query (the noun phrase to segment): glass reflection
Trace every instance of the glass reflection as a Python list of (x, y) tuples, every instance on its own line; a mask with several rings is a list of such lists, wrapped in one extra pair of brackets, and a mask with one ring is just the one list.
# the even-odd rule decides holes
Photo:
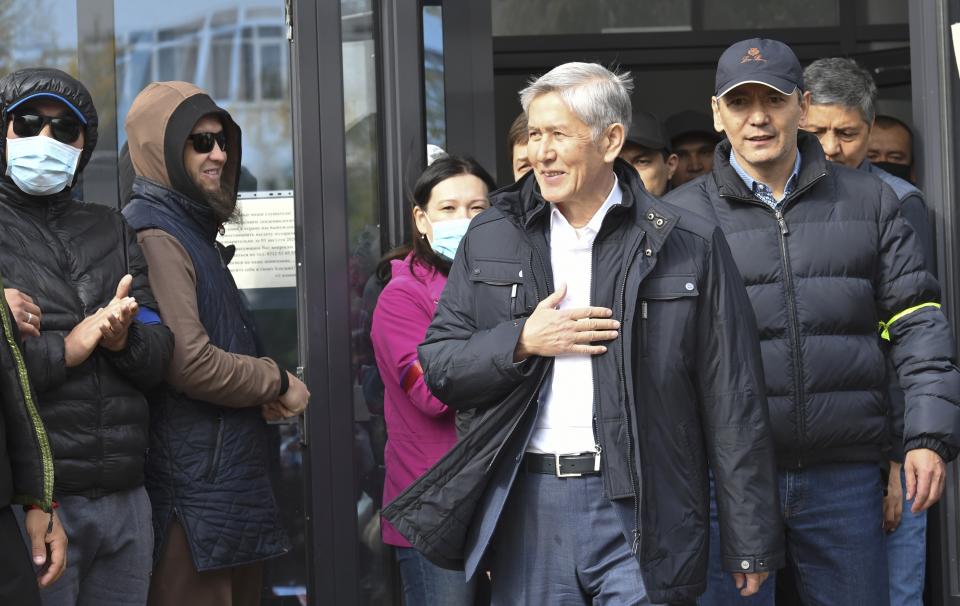
[(78, 39), (77, 0), (0, 0), (0, 74), (5, 74), (26, 67), (41, 66), (57, 68), (78, 77)]
[(423, 40), (426, 126), (427, 132), (427, 143), (445, 149), (446, 145), (445, 132), (445, 101), (442, 22), (442, 6), (423, 6)]
[(284, 32), (283, 0), (236, 0), (200, 3), (190, 0), (173, 0), (162, 3), (116, 3), (115, 23), (116, 27), (117, 99), (120, 132), (118, 147), (124, 144), (123, 120), (133, 99), (150, 82), (158, 80), (182, 80), (192, 82), (210, 93), (218, 104), (228, 110), (243, 130), (243, 164), (254, 177), (259, 191), (288, 190), (293, 187), (289, 74), (289, 47)]
[(382, 286), (375, 276), (375, 269), (382, 252), (378, 177), (375, 30), (373, 0), (342, 0), (341, 5), (345, 132), (348, 210), (350, 307), (355, 456), (354, 499), (357, 514), (359, 595), (361, 604), (381, 605), (399, 603), (399, 596), (394, 592), (393, 551), (382, 544), (380, 533), (380, 516), (384, 475), (383, 454), (386, 437), (383, 415), (383, 387), (378, 374), (369, 335), (372, 312)]
[(494, 36), (609, 33), (671, 31), (691, 30), (691, 0), (645, 0), (642, 4), (631, 0), (608, 0), (604, 2), (584, 2), (580, 0), (492, 0), (492, 32)]
[(726, 0), (721, 3), (703, 3), (703, 28), (712, 30), (733, 29), (822, 27), (839, 25), (838, 0), (808, 0), (801, 2), (782, 0), (760, 3), (749, 0)]
[(904, 24), (908, 23), (908, 4), (906, 0), (867, 0), (865, 7), (865, 22), (872, 25), (879, 24)]

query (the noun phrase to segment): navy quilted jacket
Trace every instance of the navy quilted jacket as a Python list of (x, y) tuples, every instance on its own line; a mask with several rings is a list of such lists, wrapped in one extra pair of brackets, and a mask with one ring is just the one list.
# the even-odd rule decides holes
[(888, 438), (886, 367), (879, 323), (886, 325), (892, 359), (906, 398), (904, 449), (929, 448), (951, 461), (960, 446), (960, 373), (956, 366), (954, 338), (939, 307), (940, 287), (928, 270), (915, 233), (900, 214), (901, 204), (893, 190), (871, 174), (827, 162), (816, 136), (801, 132), (798, 139), (802, 162), (798, 186), (775, 211), (752, 195), (729, 163), (730, 143), (726, 140), (717, 146), (713, 171), (670, 193), (664, 200), (709, 217), (722, 228), (746, 286), (758, 323), (771, 421), (779, 466), (789, 468), (840, 461), (879, 461)]
[[(197, 570), (201, 571), (242, 565), (282, 554), (288, 550), (288, 540), (280, 524), (278, 510), (269, 477), (268, 429), (261, 416), (260, 407), (227, 407), (194, 400), (168, 386), (152, 399), (151, 448), (147, 462), (147, 487), (154, 507), (155, 557), (159, 557), (170, 520), (174, 514), (185, 528)], [(135, 179), (132, 200), (123, 213), (135, 230), (161, 229), (175, 237), (191, 257), (197, 276), (197, 297), (200, 319), (213, 345), (231, 353), (253, 356), (259, 355), (252, 322), (215, 239), (217, 223), (209, 206), (195, 202), (172, 190), (139, 177)]]

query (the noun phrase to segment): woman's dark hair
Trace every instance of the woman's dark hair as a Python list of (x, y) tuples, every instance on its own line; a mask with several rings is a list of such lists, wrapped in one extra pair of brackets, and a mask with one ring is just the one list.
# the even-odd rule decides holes
[[(433, 190), (440, 183), (450, 178), (462, 175), (473, 175), (485, 183), (488, 193), (497, 188), (490, 174), (475, 160), (467, 156), (446, 155), (438, 158), (424, 170), (414, 185), (411, 202), (413, 207), (418, 207), (425, 212)], [(415, 221), (411, 220), (411, 230), (410, 241), (386, 253), (379, 263), (377, 269), (377, 275), (382, 283), (388, 282), (391, 276), (390, 261), (405, 258), (412, 250), (411, 267), (417, 262), (432, 268), (446, 276), (451, 266), (450, 261), (435, 252), (426, 238), (418, 229)]]

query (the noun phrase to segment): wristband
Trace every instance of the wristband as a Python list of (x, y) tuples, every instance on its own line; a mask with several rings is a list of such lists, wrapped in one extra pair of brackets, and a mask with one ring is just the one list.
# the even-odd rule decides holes
[[(30, 504), (28, 505), (24, 505), (23, 508), (25, 512), (33, 510), (42, 510), (41, 506), (34, 504)], [(51, 502), (51, 511), (59, 508), (59, 504), (55, 500)]]
[(283, 396), (288, 391), (289, 387), (289, 377), (287, 371), (278, 366), (280, 373), (280, 388), (278, 396)]

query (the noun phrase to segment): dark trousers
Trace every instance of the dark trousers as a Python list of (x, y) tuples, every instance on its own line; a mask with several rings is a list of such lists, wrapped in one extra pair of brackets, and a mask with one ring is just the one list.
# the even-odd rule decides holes
[(29, 552), (20, 547), (22, 543), (18, 522), (10, 506), (0, 509), (0, 604), (14, 604), (26, 606), (41, 606), (36, 576), (30, 559)]
[(523, 606), (533, 604), (549, 604), (553, 606), (649, 606), (638, 561), (631, 552), (624, 521), (632, 528), (633, 503), (613, 503), (604, 495), (601, 477), (559, 478), (554, 476), (520, 471), (513, 487), (494, 536), (491, 572), (493, 606)]
[(153, 573), (150, 585), (148, 606), (185, 606), (194, 604), (208, 606), (258, 606), (261, 602), (262, 564), (258, 563), (210, 571), (198, 572), (194, 565), (186, 535), (181, 525), (175, 520), (170, 523), (160, 561)]
[(77, 495), (62, 495), (57, 498), (59, 504), (58, 515), (68, 539), (67, 565), (60, 579), (41, 592), (42, 603), (46, 606), (142, 606), (146, 598), (152, 561), (153, 537), (151, 505), (145, 489), (141, 487), (109, 494), (95, 499)]

